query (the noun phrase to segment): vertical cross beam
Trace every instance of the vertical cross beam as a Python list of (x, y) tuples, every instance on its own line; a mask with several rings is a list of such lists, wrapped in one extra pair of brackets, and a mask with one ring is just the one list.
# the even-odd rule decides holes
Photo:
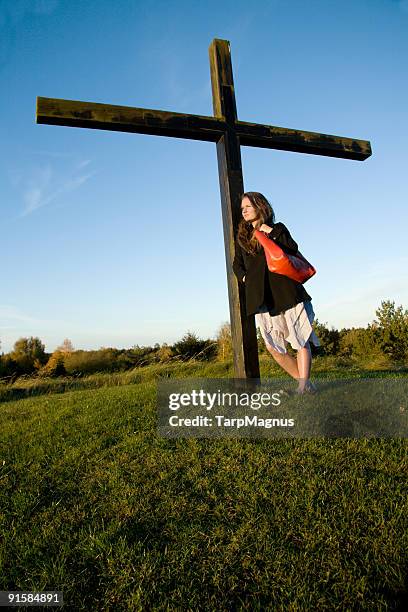
[(209, 53), (212, 88), (214, 117), (225, 120), (226, 126), (224, 134), (217, 142), (217, 149), (225, 252), (227, 268), (227, 277), (230, 313), (234, 369), (236, 378), (260, 378), (257, 340), (254, 314), (247, 318), (245, 306), (245, 288), (243, 284), (239, 284), (232, 268), (235, 252), (235, 236), (238, 224), (241, 217), (240, 197), (244, 191), (239, 138), (236, 131), (237, 113), (229, 41), (214, 39), (209, 48)]

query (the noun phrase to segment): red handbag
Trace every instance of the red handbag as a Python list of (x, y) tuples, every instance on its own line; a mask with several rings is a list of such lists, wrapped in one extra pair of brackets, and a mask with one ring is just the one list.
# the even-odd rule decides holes
[(258, 230), (254, 230), (254, 234), (263, 247), (265, 254), (267, 266), (270, 271), (286, 276), (300, 283), (304, 283), (316, 273), (316, 270), (312, 264), (309, 263), (299, 251), (294, 255), (290, 255), (284, 252), (282, 248), (272, 239), (268, 238), (264, 233)]

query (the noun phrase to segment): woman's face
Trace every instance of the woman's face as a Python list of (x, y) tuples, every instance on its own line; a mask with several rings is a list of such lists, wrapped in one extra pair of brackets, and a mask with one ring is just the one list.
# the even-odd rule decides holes
[(247, 197), (243, 197), (241, 204), (241, 207), (242, 215), (245, 220), (249, 222), (255, 221), (259, 216), (258, 210), (254, 207), (251, 201)]

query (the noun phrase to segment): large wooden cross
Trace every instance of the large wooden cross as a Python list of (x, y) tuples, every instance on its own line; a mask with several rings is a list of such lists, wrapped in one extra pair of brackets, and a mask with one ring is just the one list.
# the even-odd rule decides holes
[(237, 115), (229, 41), (214, 39), (209, 48), (214, 116), (203, 116), (106, 104), (37, 97), (37, 123), (128, 132), (215, 142), (217, 146), (217, 151), (225, 248), (235, 376), (239, 378), (260, 378), (257, 342), (254, 315), (246, 317), (244, 286), (238, 283), (232, 268), (236, 246), (235, 235), (241, 215), (240, 196), (244, 192), (240, 149), (241, 145), (274, 149), (364, 161), (372, 153), (369, 141), (239, 121)]

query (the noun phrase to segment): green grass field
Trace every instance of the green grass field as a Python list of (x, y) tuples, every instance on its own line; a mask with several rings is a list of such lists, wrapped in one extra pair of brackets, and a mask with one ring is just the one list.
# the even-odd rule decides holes
[[(156, 432), (156, 381), (161, 377), (232, 377), (232, 363), (153, 365), (120, 375), (101, 375), (75, 380), (25, 381), (0, 389), (0, 552), (0, 590), (63, 590), (66, 610), (274, 610), (403, 610), (407, 603), (408, 550), (407, 507), (407, 439), (358, 439), (336, 438), (263, 440), (227, 439), (162, 439)], [(261, 375), (271, 372), (271, 359), (261, 358)], [(331, 375), (317, 367), (315, 381)]]

